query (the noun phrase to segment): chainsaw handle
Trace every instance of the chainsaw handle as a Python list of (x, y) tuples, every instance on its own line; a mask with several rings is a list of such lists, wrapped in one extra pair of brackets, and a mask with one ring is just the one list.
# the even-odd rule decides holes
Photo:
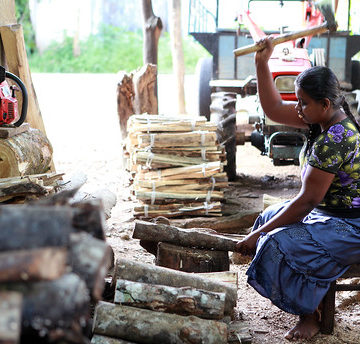
[(27, 113), (28, 103), (28, 94), (25, 86), (21, 80), (22, 79), (18, 78), (15, 74), (5, 71), (5, 77), (10, 79), (14, 81), (20, 88), (22, 93), (22, 105), (21, 114), (19, 119), (17, 122), (13, 124), (14, 126), (18, 127), (25, 121)]
[[(322, 25), (317, 26), (307, 29), (302, 30), (279, 35), (272, 39), (272, 43), (274, 46), (288, 41), (304, 37), (323, 33), (329, 30), (328, 25), (325, 21)], [(256, 43), (238, 48), (233, 51), (235, 56), (240, 56), (262, 50), (265, 48), (265, 43), (258, 44)]]

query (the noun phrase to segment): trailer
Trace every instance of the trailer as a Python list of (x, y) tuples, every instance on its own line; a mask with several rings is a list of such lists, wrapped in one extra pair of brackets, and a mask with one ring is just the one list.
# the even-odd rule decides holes
[[(323, 18), (312, 1), (298, 0), (248, 0), (245, 9), (234, 8), (232, 21), (226, 28), (222, 28), (221, 17), (225, 5), (229, 7), (229, 2), (225, 0), (204, 1), (198, 0), (189, 0), (189, 33), (210, 53), (211, 57), (200, 60), (197, 66), (198, 94), (198, 112), (219, 125), (218, 138), (225, 146), (227, 154), (227, 173), (230, 180), (236, 178), (236, 146), (249, 142), (260, 150), (260, 153), (272, 159), (274, 165), (299, 164), (299, 153), (306, 139), (307, 132), (284, 126), (270, 121), (262, 110), (257, 97), (254, 54), (235, 57), (233, 51), (237, 48), (252, 44), (256, 36), (262, 32), (266, 35), (293, 31), (296, 25), (314, 25), (321, 22)], [(296, 75), (312, 65), (325, 65), (330, 67), (337, 76), (354, 113), (358, 114), (358, 101), (357, 97), (360, 87), (360, 62), (352, 57), (360, 51), (360, 35), (349, 32), (350, 4), (347, 10), (349, 19), (344, 31), (343, 26), (335, 32), (319, 35), (276, 47), (273, 58), (282, 63), (272, 63), (271, 69), (274, 79), (283, 99), (296, 100), (293, 84)], [(281, 27), (262, 28), (252, 18), (253, 13), (264, 14), (259, 20), (264, 21), (270, 17), (269, 25), (275, 23)], [(302, 66), (297, 69), (291, 59), (302, 62)], [(283, 24), (287, 20), (289, 24)]]

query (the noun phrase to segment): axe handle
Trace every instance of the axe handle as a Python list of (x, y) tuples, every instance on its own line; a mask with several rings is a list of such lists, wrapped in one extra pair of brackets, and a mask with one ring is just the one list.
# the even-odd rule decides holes
[[(328, 25), (325, 21), (322, 25), (312, 27), (312, 28), (302, 30), (293, 32), (291, 32), (274, 37), (272, 41), (274, 46), (285, 42), (303, 37), (310, 36), (328, 31)], [(265, 48), (265, 44), (254, 44), (238, 48), (233, 51), (236, 56), (240, 56), (255, 52), (261, 50)]]

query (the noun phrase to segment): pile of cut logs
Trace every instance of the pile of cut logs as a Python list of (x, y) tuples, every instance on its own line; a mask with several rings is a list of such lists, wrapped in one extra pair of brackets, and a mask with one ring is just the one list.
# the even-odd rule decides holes
[(128, 121), (128, 133), (126, 147), (128, 158), (128, 170), (135, 174), (133, 181), (133, 192), (140, 204), (134, 208), (134, 216), (149, 218), (161, 216), (170, 217), (196, 215), (221, 216), (221, 202), (224, 198), (223, 188), (228, 186), (227, 177), (223, 170), (226, 157), (224, 149), (218, 145), (216, 137), (216, 125), (207, 121), (205, 117), (196, 117), (184, 115), (173, 116), (141, 114), (131, 116)]
[[(219, 344), (232, 342), (243, 343), (251, 343), (251, 338), (248, 331), (232, 331), (228, 321), (233, 314), (237, 299), (237, 285), (218, 280), (209, 274), (192, 274), (124, 259), (117, 259), (115, 266), (113, 280), (115, 293), (113, 302), (100, 301), (96, 307), (94, 317), (92, 343), (97, 344), (124, 343), (198, 343)], [(231, 340), (231, 335), (236, 336), (235, 340)]]
[(69, 343), (87, 343), (90, 337), (91, 304), (101, 299), (105, 285), (105, 277), (113, 261), (113, 251), (104, 238), (104, 217), (101, 201), (84, 202), (68, 205), (59, 193), (50, 198), (46, 198), (31, 204), (23, 205), (1, 205), (0, 211), (0, 342), (9, 344), (62, 342)]

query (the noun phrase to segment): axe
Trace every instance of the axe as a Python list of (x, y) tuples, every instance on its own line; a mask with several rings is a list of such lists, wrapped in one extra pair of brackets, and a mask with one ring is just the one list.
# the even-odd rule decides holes
[[(272, 43), (274, 46), (288, 41), (293, 40), (304, 37), (323, 33), (329, 31), (333, 32), (337, 30), (337, 25), (332, 7), (326, 2), (318, 5), (319, 8), (325, 19), (325, 21), (323, 24), (306, 29), (298, 31), (291, 32), (277, 36), (273, 38)], [(238, 48), (233, 51), (235, 56), (239, 56), (244, 55), (255, 52), (261, 50), (265, 48), (265, 44), (254, 43), (250, 45)]]

